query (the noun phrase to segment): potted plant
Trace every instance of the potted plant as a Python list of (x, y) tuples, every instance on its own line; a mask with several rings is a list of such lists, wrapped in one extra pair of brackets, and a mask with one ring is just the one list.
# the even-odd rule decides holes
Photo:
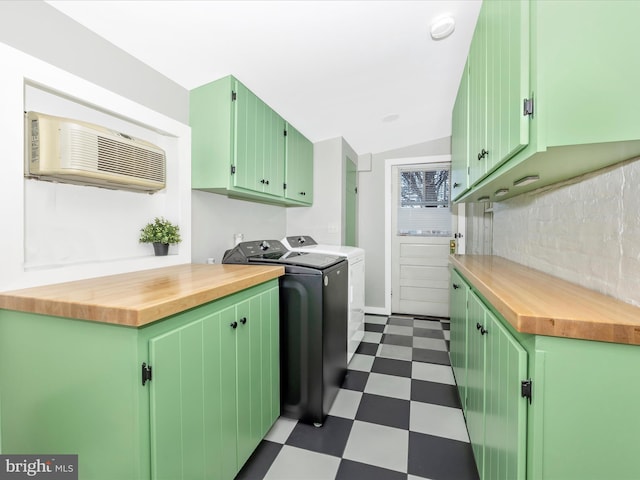
[(140, 231), (140, 235), (139, 242), (144, 243), (153, 243), (155, 255), (159, 256), (168, 254), (169, 244), (176, 244), (180, 242), (181, 238), (179, 230), (179, 226), (174, 225), (163, 217), (156, 217), (153, 222), (149, 223), (143, 228)]

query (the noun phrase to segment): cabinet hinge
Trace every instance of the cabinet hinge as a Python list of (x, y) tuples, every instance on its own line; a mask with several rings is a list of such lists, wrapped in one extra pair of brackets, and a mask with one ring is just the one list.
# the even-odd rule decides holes
[(283, 183), (283, 189), (287, 190), (285, 189), (287, 189), (287, 184), (285, 183)]
[(355, 194), (358, 194), (358, 187), (355, 187)]
[(152, 368), (151, 366), (146, 364), (147, 363), (143, 363), (141, 368), (141, 372), (142, 386), (145, 386), (146, 382), (152, 380)]
[(525, 398), (528, 398), (529, 402), (530, 405), (532, 401), (532, 383), (531, 379), (527, 379), (529, 380), (523, 380), (521, 383), (521, 396)]
[(231, 95), (231, 99), (232, 101), (236, 101), (237, 97), (237, 95), (235, 91), (232, 91)]
[(526, 98), (523, 101), (523, 116), (533, 116), (534, 112), (534, 101), (532, 96), (530, 99)]
[(286, 138), (287, 134), (287, 132), (286, 128), (283, 132), (283, 134)]
[(233, 164), (231, 167), (231, 174), (235, 174), (236, 172), (236, 168)]

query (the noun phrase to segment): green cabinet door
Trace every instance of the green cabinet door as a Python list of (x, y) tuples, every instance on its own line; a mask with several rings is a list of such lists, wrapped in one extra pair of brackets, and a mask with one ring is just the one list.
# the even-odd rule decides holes
[[(525, 147), (528, 143), (529, 131), (529, 118), (523, 114), (523, 99), (529, 96), (529, 0), (486, 0), (482, 5), (471, 46), (468, 61), (469, 67), (469, 185), (474, 184)], [(454, 145), (463, 140), (454, 138), (465, 133), (456, 131), (452, 140)]]
[(487, 0), (490, 33), (488, 42), (487, 75), (489, 128), (491, 136), (489, 142), (491, 151), (487, 158), (487, 171), (491, 171), (523, 149), (529, 143), (529, 117), (523, 114), (523, 99), (530, 97), (529, 74), (529, 0)]
[(291, 125), (287, 123), (286, 148), (285, 177), (286, 188), (284, 196), (288, 199), (301, 204), (310, 205), (313, 203), (313, 144)]
[(524, 479), (526, 475), (526, 438), (527, 406), (526, 399), (521, 397), (520, 390), (521, 381), (527, 378), (527, 353), (477, 295), (471, 291), (468, 295), (468, 314), (467, 397), (466, 420), (476, 462), (481, 479)]
[(452, 116), (452, 134), (451, 157), (452, 183), (451, 181), (452, 195), (454, 200), (468, 189), (469, 185), (468, 169), (469, 165), (469, 95), (468, 63), (467, 61), (462, 74), (461, 81), (456, 99), (454, 104)]
[(526, 443), (527, 399), (521, 396), (520, 389), (521, 381), (527, 378), (527, 353), (506, 329), (491, 311), (485, 308), (486, 342), (485, 386), (485, 425), (483, 470), (482, 479), (493, 479), (525, 480), (526, 476)]
[(454, 269), (451, 273), (450, 302), (450, 354), (451, 362), (463, 409), (466, 415), (467, 383), (467, 305), (468, 286)]
[(273, 287), (230, 306), (149, 340), (149, 359), (153, 369), (153, 379), (150, 383), (151, 449), (152, 478), (172, 480), (202, 478), (233, 479), (279, 415), (279, 342), (278, 287)]
[(278, 297), (278, 289), (274, 289), (236, 305), (237, 329), (237, 347), (236, 351), (237, 377), (237, 394), (238, 470), (245, 463), (279, 415), (279, 317), (275, 314)]
[(236, 407), (235, 370), (235, 333), (230, 325), (235, 318), (235, 308), (231, 307), (149, 340), (149, 359), (154, 371), (153, 380), (149, 383), (150, 393), (151, 472), (153, 479), (233, 478), (237, 472), (235, 411)]
[(235, 145), (233, 165), (235, 168), (232, 177), (234, 187), (281, 197), (284, 195), (284, 140), (285, 122), (281, 117), (240, 82), (235, 81), (234, 100), (235, 116)]
[(486, 336), (482, 332), (485, 328), (485, 309), (481, 300), (471, 291), (468, 296), (467, 325), (467, 388), (466, 395), (467, 399), (466, 418), (467, 426), (477, 466), (481, 479), (483, 479), (484, 457), (485, 407), (485, 366), (486, 360), (485, 356)]
[(473, 37), (468, 59), (469, 85), (469, 182), (471, 186), (486, 173), (487, 162), (486, 158), (488, 149), (487, 140), (487, 15), (487, 4), (483, 2)]

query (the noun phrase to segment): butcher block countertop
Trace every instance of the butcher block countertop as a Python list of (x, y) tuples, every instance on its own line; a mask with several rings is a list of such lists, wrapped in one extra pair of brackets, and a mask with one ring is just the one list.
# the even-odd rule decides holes
[(450, 262), (492, 305), (518, 332), (532, 334), (640, 345), (640, 308), (558, 278), (496, 256), (450, 255)]
[(180, 265), (49, 285), (0, 293), (0, 308), (56, 316), (136, 327), (140, 327), (166, 317), (221, 298), (275, 278), (284, 275), (284, 266), (217, 265), (201, 264)]

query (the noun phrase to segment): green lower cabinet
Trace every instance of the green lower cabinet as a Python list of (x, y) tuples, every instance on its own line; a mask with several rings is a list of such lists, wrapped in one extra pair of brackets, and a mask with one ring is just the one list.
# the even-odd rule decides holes
[(278, 368), (278, 317), (273, 308), (278, 300), (277, 288), (258, 295), (172, 331), (151, 339), (149, 343), (150, 362), (156, 372), (154, 379), (150, 384), (151, 406), (151, 445), (152, 479), (157, 480), (208, 478), (233, 479), (279, 415)]
[(640, 429), (640, 416), (637, 411), (637, 400), (640, 396), (640, 384), (638, 377), (640, 350), (639, 346), (552, 337), (538, 336), (533, 343), (535, 362), (532, 369), (533, 387), (533, 401), (529, 408), (528, 463), (528, 478), (539, 480), (597, 480), (601, 479), (628, 480), (640, 478), (640, 444), (638, 440)]
[[(527, 373), (527, 353), (475, 293), (471, 291), (455, 270), (453, 274), (452, 302), (451, 311), (456, 313), (451, 318), (451, 345), (466, 346), (466, 355), (459, 351), (452, 355), (452, 363), (458, 363), (457, 382), (459, 377), (465, 378), (465, 383), (460, 393), (465, 409), (465, 418), (480, 478), (488, 480), (501, 479), (508, 480), (526, 478), (526, 423), (527, 403), (520, 393), (520, 386)], [(466, 324), (466, 330), (460, 328), (460, 324)], [(457, 292), (464, 292), (464, 297)]]
[(480, 478), (483, 479), (484, 455), (485, 415), (484, 409), (485, 399), (485, 362), (486, 338), (475, 325), (485, 326), (485, 311), (482, 304), (475, 295), (469, 294), (467, 304), (467, 341), (466, 376), (467, 380), (466, 403), (466, 422)]
[[(233, 479), (279, 414), (279, 320), (278, 281), (273, 280), (140, 328), (135, 328), (4, 310), (0, 310), (0, 389), (2, 446), (4, 454), (79, 454), (79, 478), (84, 480), (197, 479)], [(142, 384), (141, 366), (143, 362), (152, 367), (152, 379)]]
[(450, 272), (451, 278), (450, 301), (450, 317), (451, 321), (450, 326), (451, 331), (450, 338), (450, 358), (463, 410), (466, 415), (467, 383), (467, 298), (469, 289), (466, 283), (454, 269)]
[[(640, 427), (640, 416), (636, 412), (634, 399), (640, 398), (640, 384), (637, 373), (640, 347), (631, 345), (532, 335), (518, 333), (464, 277), (454, 270), (452, 274), (452, 285), (463, 283), (467, 290), (466, 297), (459, 294), (465, 287), (451, 288), (451, 358), (457, 383), (463, 377), (466, 383), (459, 389), (465, 411), (465, 417), (480, 477), (485, 480), (527, 479), (532, 480), (628, 480), (640, 478), (640, 448), (637, 438)], [(531, 379), (531, 399), (522, 396), (522, 381)], [(462, 345), (466, 345), (465, 355), (460, 353)]]
[(485, 311), (486, 346), (484, 414), (485, 420), (483, 479), (526, 479), (526, 428), (527, 400), (521, 396), (521, 383), (527, 374), (527, 354), (525, 350), (503, 326), (501, 322), (489, 310)]

